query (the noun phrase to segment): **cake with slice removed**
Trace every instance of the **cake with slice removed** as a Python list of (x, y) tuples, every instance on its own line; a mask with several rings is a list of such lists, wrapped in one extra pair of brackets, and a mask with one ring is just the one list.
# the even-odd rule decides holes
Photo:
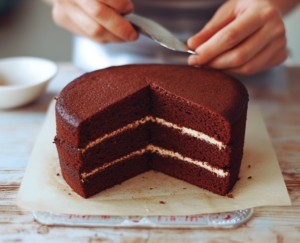
[(243, 154), (243, 150), (248, 99), (247, 89), (237, 80), (218, 71), (208, 69), (174, 65), (154, 65), (128, 65), (104, 69), (85, 74), (76, 79), (65, 87), (59, 95), (56, 105), (56, 114), (57, 134), (55, 138), (63, 177), (73, 190), (83, 197), (87, 198), (139, 174), (152, 169), (182, 180), (220, 195), (226, 195), (233, 186), (237, 180)]

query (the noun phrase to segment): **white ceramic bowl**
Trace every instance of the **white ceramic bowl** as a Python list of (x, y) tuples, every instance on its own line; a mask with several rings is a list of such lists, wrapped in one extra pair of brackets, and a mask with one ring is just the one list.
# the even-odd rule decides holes
[(45, 59), (33, 57), (14, 57), (8, 58), (0, 59), (0, 109), (4, 109), (13, 108), (25, 105), (31, 103), (43, 94), (49, 82), (56, 74), (58, 69), (56, 64), (53, 62)]

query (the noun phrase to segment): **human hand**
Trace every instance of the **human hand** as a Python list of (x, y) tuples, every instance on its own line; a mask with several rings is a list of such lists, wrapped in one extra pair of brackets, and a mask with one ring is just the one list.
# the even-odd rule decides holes
[(188, 46), (196, 51), (196, 55), (191, 55), (188, 59), (189, 65), (202, 65), (217, 69), (221, 69), (228, 73), (247, 74), (252, 74), (269, 68), (279, 64), (285, 60), (288, 55), (286, 47), (285, 27), (278, 10), (269, 0), (230, 0), (221, 6), (212, 18), (200, 32), (193, 36), (188, 41)]
[(130, 0), (55, 0), (52, 14), (55, 22), (60, 26), (74, 33), (91, 39), (101, 43), (114, 42), (133, 41), (138, 38), (138, 34), (131, 24), (120, 15), (123, 14), (127, 14), (133, 11), (133, 5)]

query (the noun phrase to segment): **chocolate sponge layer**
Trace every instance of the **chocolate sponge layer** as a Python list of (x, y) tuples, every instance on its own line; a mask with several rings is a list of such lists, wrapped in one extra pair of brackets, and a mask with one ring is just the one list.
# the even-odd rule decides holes
[(91, 197), (99, 192), (112, 187), (125, 181), (129, 179), (150, 169), (149, 164), (150, 155), (146, 152), (145, 154), (133, 157), (120, 162), (108, 167), (104, 170), (96, 173), (92, 175), (85, 179), (81, 180), (80, 175), (77, 170), (69, 166), (66, 161), (60, 158), (60, 164), (62, 169), (62, 173), (63, 177), (73, 190), (81, 196), (85, 198)]
[(237, 80), (218, 71), (200, 68), (172, 65), (125, 65), (88, 73), (76, 79), (64, 88), (58, 98), (56, 106), (57, 128), (57, 137), (77, 148), (82, 148), (90, 141), (150, 114), (160, 117), (180, 125), (186, 126), (214, 137), (225, 144), (228, 144), (235, 141), (235, 137), (243, 124), (236, 124), (238, 120), (248, 103), (248, 93), (244, 86)]
[(244, 139), (243, 133), (238, 141), (220, 149), (218, 146), (196, 138), (189, 135), (183, 134), (177, 130), (149, 121), (140, 125), (136, 128), (124, 131), (110, 138), (104, 140), (98, 144), (88, 149), (84, 152), (73, 147), (68, 144), (56, 139), (56, 143), (59, 154), (65, 157), (65, 159), (68, 163), (76, 168), (81, 172), (89, 172), (105, 164), (113, 161), (138, 150), (145, 148), (149, 143), (159, 147), (172, 151), (177, 152), (186, 157), (205, 162), (209, 162), (210, 165), (217, 167), (221, 169), (226, 169), (233, 166), (236, 162), (242, 158)]
[[(145, 87), (128, 96), (123, 99), (116, 102), (109, 107), (92, 114), (91, 114), (89, 118), (82, 121), (74, 126), (70, 122), (62, 112), (62, 108), (57, 103), (56, 110), (57, 137), (61, 140), (76, 148), (83, 148), (91, 141), (93, 141), (100, 137), (126, 125), (131, 123), (144, 117), (150, 113), (150, 91), (149, 87)], [(87, 101), (80, 106), (88, 106)], [(99, 91), (99, 96), (101, 96), (101, 92)]]
[(233, 167), (226, 170), (230, 175), (226, 177), (219, 177), (214, 173), (196, 165), (183, 161), (166, 156), (165, 157), (155, 153), (152, 154), (148, 153), (144, 153), (146, 154), (134, 156), (112, 165), (82, 180), (76, 169), (71, 167), (61, 158), (60, 161), (62, 172), (64, 178), (74, 191), (83, 197), (87, 198), (96, 194), (99, 192), (112, 187), (125, 181), (135, 176), (151, 169), (158, 171), (176, 178), (181, 179), (194, 185), (220, 195), (226, 195), (232, 188), (237, 180), (240, 164), (239, 162)]
[(82, 153), (80, 149), (76, 149), (69, 144), (56, 139), (56, 144), (59, 155), (63, 156), (65, 161), (71, 166), (77, 169), (80, 173), (87, 172), (87, 173), (98, 167), (102, 166), (103, 164), (111, 162), (119, 158), (129, 154), (135, 151), (145, 148), (149, 143), (151, 135), (151, 124), (152, 123), (148, 122), (134, 129), (128, 130), (110, 138), (106, 139), (100, 143), (88, 149), (83, 153)]
[(223, 196), (227, 194), (232, 188), (237, 179), (238, 175), (239, 168), (239, 164), (237, 163), (234, 168), (228, 169), (229, 176), (223, 177), (218, 176), (214, 173), (194, 164), (166, 156), (162, 156), (158, 154), (154, 153), (151, 156), (151, 169), (155, 170), (171, 176), (185, 181), (189, 183), (202, 188)]

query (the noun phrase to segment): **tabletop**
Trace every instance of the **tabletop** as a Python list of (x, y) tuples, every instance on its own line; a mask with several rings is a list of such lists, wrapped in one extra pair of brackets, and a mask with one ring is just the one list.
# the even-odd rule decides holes
[(19, 208), (15, 201), (33, 145), (43, 123), (48, 106), (53, 97), (57, 95), (63, 87), (73, 79), (83, 73), (69, 63), (59, 63), (59, 73), (51, 82), (45, 94), (37, 101), (27, 106), (12, 110), (0, 111), (0, 242), (217, 242), (278, 242), (300, 242), (300, 66), (281, 66), (249, 77), (238, 77), (246, 86), (250, 95), (250, 104), (255, 104), (260, 106), (271, 140), (277, 156), (292, 203), (290, 207), (263, 207), (255, 208), (253, 217), (244, 225), (234, 229), (163, 229), (100, 227), (79, 227), (45, 226), (35, 221), (30, 211)]

